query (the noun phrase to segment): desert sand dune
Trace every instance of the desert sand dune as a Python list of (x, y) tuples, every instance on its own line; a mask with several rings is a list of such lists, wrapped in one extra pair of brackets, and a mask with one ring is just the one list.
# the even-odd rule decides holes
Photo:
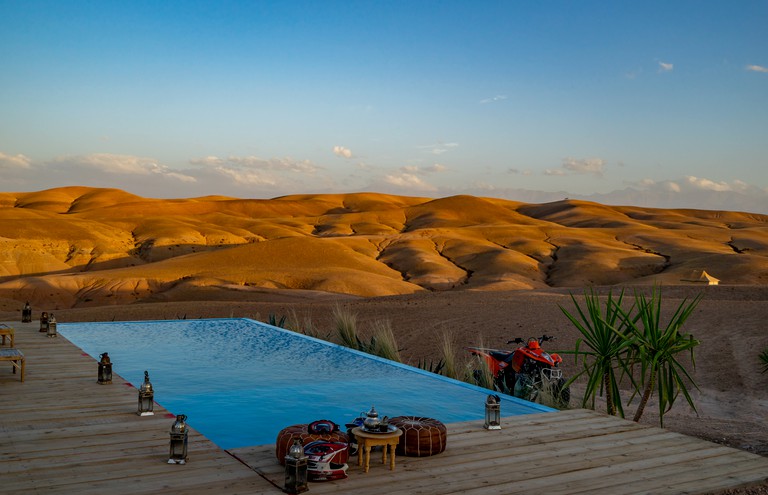
[(704, 269), (728, 284), (765, 284), (768, 280), (768, 216), (748, 213), (689, 210), (662, 210), (607, 206), (573, 199), (538, 205), (468, 196), (433, 199), (374, 194), (292, 195), (266, 201), (217, 197), (165, 200), (142, 198), (121, 190), (69, 187), (36, 192), (0, 194), (0, 296), (67, 306), (153, 301), (161, 291), (204, 280), (232, 286), (320, 291), (368, 297), (441, 290), (500, 290), (621, 284), (679, 283), (684, 274)]

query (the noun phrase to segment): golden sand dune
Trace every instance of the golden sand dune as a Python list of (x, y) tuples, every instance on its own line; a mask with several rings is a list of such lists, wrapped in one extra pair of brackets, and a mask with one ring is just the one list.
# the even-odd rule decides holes
[(498, 290), (621, 284), (678, 284), (692, 272), (705, 270), (725, 284), (768, 284), (768, 216), (748, 213), (696, 210), (671, 210), (608, 206), (582, 201), (567, 200), (544, 204), (527, 204), (497, 199), (462, 196), (435, 199), (372, 194), (296, 195), (266, 200), (250, 200), (217, 196), (171, 200), (147, 199), (116, 189), (69, 187), (29, 193), (0, 193), (0, 298), (55, 302), (63, 307), (159, 300), (208, 286), (239, 293), (251, 290), (298, 290), (368, 296), (403, 294), (436, 290)]

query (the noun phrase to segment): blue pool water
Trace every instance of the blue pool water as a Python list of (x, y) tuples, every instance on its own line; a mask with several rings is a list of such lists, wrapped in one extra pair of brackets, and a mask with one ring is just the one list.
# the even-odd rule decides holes
[[(407, 415), (432, 417), (446, 423), (484, 419), (484, 401), (490, 392), (484, 389), (248, 319), (214, 319), (140, 322), (79, 323), (59, 324), (59, 333), (96, 359), (105, 351), (110, 355), (114, 372), (138, 387), (143, 382), (144, 370), (148, 370), (155, 392), (155, 401), (173, 413), (187, 415), (189, 424), (224, 449), (275, 443), (278, 432), (286, 426), (324, 419), (332, 420), (342, 427), (374, 405), (381, 416)], [(547, 412), (553, 409), (502, 395), (502, 416)]]

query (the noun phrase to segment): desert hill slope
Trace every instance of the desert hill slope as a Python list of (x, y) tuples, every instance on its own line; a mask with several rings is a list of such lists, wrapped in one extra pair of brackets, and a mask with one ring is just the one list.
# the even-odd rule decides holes
[(497, 199), (462, 196), (435, 199), (374, 194), (295, 195), (266, 200), (250, 200), (217, 196), (168, 200), (143, 198), (117, 189), (70, 187), (27, 193), (0, 193), (0, 298), (8, 304), (23, 300), (68, 308), (184, 298), (191, 290), (222, 290), (236, 298), (255, 290), (301, 290), (369, 297), (446, 290), (506, 290), (622, 284), (678, 283), (703, 269), (726, 284), (768, 285), (768, 216), (748, 213), (698, 210), (671, 210), (611, 206), (571, 200), (542, 204), (528, 204)]

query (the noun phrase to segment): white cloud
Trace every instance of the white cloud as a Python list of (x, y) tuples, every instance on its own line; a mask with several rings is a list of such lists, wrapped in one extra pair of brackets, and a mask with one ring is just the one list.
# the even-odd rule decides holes
[(719, 181), (692, 176), (688, 176), (679, 179), (659, 181), (647, 179), (628, 184), (629, 188), (608, 193), (594, 194), (580, 198), (610, 204), (629, 204), (639, 206), (662, 208), (685, 208), (750, 212), (768, 214), (768, 189), (752, 186), (740, 180), (726, 181)]
[(350, 158), (353, 156), (351, 150), (342, 146), (334, 146), (333, 149), (333, 153), (337, 155), (338, 156), (345, 158)]
[(435, 187), (427, 183), (415, 174), (403, 172), (395, 175), (384, 175), (383, 182), (389, 185), (408, 190), (429, 191), (436, 191)]
[(568, 175), (566, 171), (562, 169), (545, 169), (543, 173), (548, 176), (563, 176)]
[(563, 160), (562, 167), (567, 170), (579, 174), (585, 174), (590, 173), (601, 177), (604, 171), (605, 161), (599, 158), (579, 159), (568, 157)]
[(420, 175), (445, 172), (447, 169), (444, 165), (436, 163), (432, 165), (427, 167), (420, 167), (416, 165), (409, 165), (400, 167), (400, 171), (407, 174)]
[(190, 164), (218, 167), (240, 168), (266, 170), (270, 170), (312, 174), (317, 172), (319, 168), (309, 160), (296, 160), (289, 158), (277, 158), (265, 159), (255, 156), (230, 156), (226, 158), (221, 158), (214, 156), (210, 156), (202, 158), (190, 160)]
[(660, 189), (671, 192), (678, 193), (689, 193), (713, 191), (714, 192), (739, 192), (753, 189), (753, 187), (740, 180), (735, 180), (731, 183), (724, 181), (715, 181), (710, 179), (693, 176), (688, 176), (677, 180), (656, 181), (649, 179), (645, 179), (631, 184), (635, 187), (645, 190)]
[(493, 102), (502, 101), (508, 99), (508, 95), (497, 95), (490, 98), (487, 98), (482, 100), (481, 99), (479, 103), (484, 104), (492, 103)]
[(54, 163), (68, 164), (77, 168), (89, 168), (101, 172), (109, 174), (124, 174), (149, 175), (152, 168), (156, 165), (154, 160), (130, 155), (121, 155), (105, 153), (96, 153), (87, 155), (57, 157), (54, 161)]
[(700, 178), (693, 176), (687, 176), (686, 179), (687, 183), (692, 186), (696, 189), (716, 191), (731, 191), (732, 187), (728, 184), (724, 182), (717, 182), (704, 178)]
[(675, 65), (671, 63), (667, 63), (659, 61), (658, 63), (659, 65), (659, 72), (668, 72), (673, 70)]
[(217, 166), (214, 170), (222, 175), (230, 178), (239, 184), (255, 186), (263, 186), (265, 185), (272, 186), (277, 183), (275, 179), (266, 175), (259, 171), (253, 170), (244, 170), (221, 166)]
[(764, 73), (768, 73), (768, 67), (766, 67), (758, 65), (748, 65), (744, 68), (748, 71)]
[(669, 191), (676, 193), (680, 193), (682, 190), (679, 184), (675, 183), (676, 182), (665, 181), (662, 185), (663, 188)]
[(4, 153), (0, 152), (0, 169), (28, 169), (31, 163), (31, 159), (22, 154), (18, 154), (14, 156), (8, 155)]
[(441, 164), (436, 163), (424, 169), (424, 171), (428, 173), (441, 173), (446, 171), (447, 167)]
[(75, 175), (89, 173), (100, 173), (108, 175), (138, 176), (153, 175), (158, 175), (184, 182), (196, 182), (196, 178), (176, 171), (164, 165), (158, 164), (154, 159), (134, 156), (105, 153), (95, 153), (87, 155), (58, 157), (50, 163), (55, 167), (63, 166), (69, 169), (69, 173)]
[(440, 155), (449, 151), (454, 148), (458, 147), (460, 145), (455, 142), (450, 142), (448, 143), (439, 143), (430, 145), (426, 145), (418, 146), (418, 148), (422, 149), (429, 153), (436, 155)]
[(209, 156), (202, 158), (189, 160), (191, 164), (198, 165), (215, 166), (224, 164), (226, 160), (215, 156)]

